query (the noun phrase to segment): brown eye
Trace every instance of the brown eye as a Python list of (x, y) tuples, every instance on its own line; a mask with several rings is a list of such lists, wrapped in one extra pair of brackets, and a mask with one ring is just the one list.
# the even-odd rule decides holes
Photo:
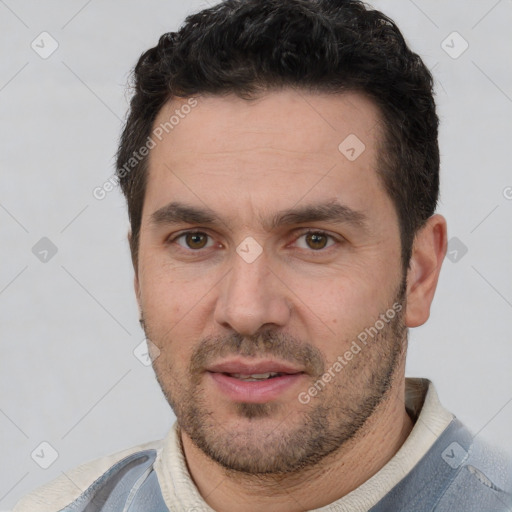
[(198, 232), (194, 232), (192, 233), (186, 233), (184, 236), (186, 246), (191, 249), (202, 249), (207, 245), (208, 241), (208, 235), (204, 233)]
[(328, 238), (330, 238), (326, 235), (321, 233), (309, 233), (305, 235), (305, 240), (308, 247), (315, 250), (319, 250), (324, 248), (327, 246)]

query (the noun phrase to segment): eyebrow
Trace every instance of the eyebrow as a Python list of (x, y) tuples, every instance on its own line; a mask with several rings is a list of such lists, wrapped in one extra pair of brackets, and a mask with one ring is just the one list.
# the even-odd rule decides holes
[[(274, 214), (269, 220), (259, 216), (265, 230), (271, 231), (279, 227), (314, 222), (322, 222), (344, 223), (352, 225), (364, 231), (368, 230), (368, 220), (365, 214), (335, 201), (331, 202), (290, 208)], [(178, 202), (172, 202), (152, 213), (150, 219), (150, 223), (156, 226), (167, 224), (176, 224), (180, 223), (209, 225), (218, 224), (226, 224), (214, 211), (206, 207), (199, 208)]]
[(152, 213), (150, 219), (151, 224), (155, 225), (170, 224), (184, 223), (195, 224), (213, 224), (221, 222), (219, 217), (211, 210), (207, 208), (199, 208), (187, 205), (177, 202), (172, 202), (168, 204)]
[(345, 205), (333, 201), (331, 202), (313, 205), (308, 205), (293, 208), (279, 212), (272, 217), (270, 223), (264, 222), (265, 228), (271, 230), (283, 225), (293, 225), (314, 222), (321, 222), (346, 223), (358, 228), (366, 231), (368, 228), (367, 217), (363, 212), (357, 211)]

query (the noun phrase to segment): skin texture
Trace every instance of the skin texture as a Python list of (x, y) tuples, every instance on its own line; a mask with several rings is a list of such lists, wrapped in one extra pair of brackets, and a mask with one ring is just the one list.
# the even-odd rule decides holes
[[(402, 275), (398, 218), (375, 170), (381, 131), (378, 110), (371, 101), (356, 93), (329, 95), (284, 89), (248, 101), (232, 95), (197, 97), (198, 105), (151, 150), (135, 281), (135, 288), (147, 336), (160, 351), (153, 364), (160, 385), (177, 416), (189, 471), (204, 499), (217, 511), (297, 511), (321, 507), (350, 492), (378, 471), (396, 453), (413, 425), (404, 408), (404, 382), (407, 329), (426, 322), (446, 249), (446, 221), (439, 215), (433, 215), (417, 235), (407, 276)], [(274, 399), (260, 403), (237, 402), (224, 393), (206, 369), (228, 359), (245, 362), (282, 361), (304, 373)], [(273, 222), (284, 211), (338, 204), (359, 213), (341, 218), (286, 217), (287, 222)], [(378, 324), (377, 333), (337, 372), (332, 369), (363, 331)], [(364, 151), (352, 162), (337, 147), (352, 133), (366, 145)], [(168, 204), (208, 211), (214, 218), (170, 218)], [(305, 404), (297, 398), (331, 369), (331, 380)], [(161, 110), (154, 126), (166, 121), (186, 100), (172, 100)], [(262, 252), (250, 263), (237, 248)], [(397, 313), (391, 318), (385, 314), (392, 308)]]

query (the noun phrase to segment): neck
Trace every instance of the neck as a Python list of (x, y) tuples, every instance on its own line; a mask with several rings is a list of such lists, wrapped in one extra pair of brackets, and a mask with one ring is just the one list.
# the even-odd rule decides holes
[(386, 398), (367, 421), (355, 437), (313, 467), (291, 474), (277, 476), (273, 475), (242, 475), (229, 472), (213, 461), (194, 445), (185, 433), (181, 432), (183, 448), (190, 473), (200, 493), (208, 504), (217, 512), (234, 512), (242, 509), (247, 512), (270, 510), (277, 512), (296, 512), (318, 508), (334, 502), (354, 490), (380, 470), (395, 454), (409, 435), (413, 424), (405, 409), (404, 403), (405, 393), (405, 379), (402, 375), (401, 380), (392, 387)]

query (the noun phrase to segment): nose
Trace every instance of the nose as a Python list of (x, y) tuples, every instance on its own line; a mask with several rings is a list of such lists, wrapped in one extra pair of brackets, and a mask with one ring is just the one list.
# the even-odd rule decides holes
[(224, 327), (245, 336), (252, 336), (260, 329), (282, 327), (288, 323), (291, 312), (291, 304), (286, 295), (287, 288), (270, 268), (264, 251), (255, 261), (248, 263), (236, 253), (233, 258), (233, 265), (226, 277), (220, 284), (220, 288), (214, 314), (215, 321)]

